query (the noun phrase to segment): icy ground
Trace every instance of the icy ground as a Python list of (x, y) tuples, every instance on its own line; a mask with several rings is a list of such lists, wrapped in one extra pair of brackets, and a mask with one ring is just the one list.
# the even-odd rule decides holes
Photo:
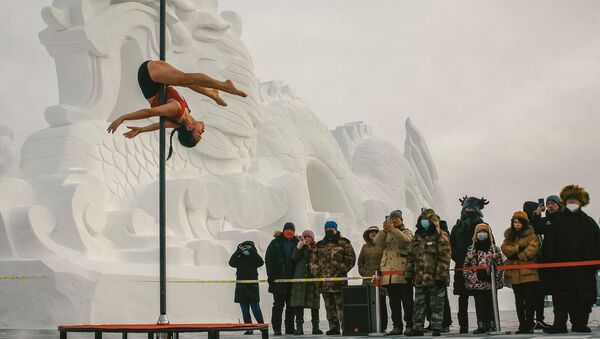
[[(589, 326), (593, 332), (588, 334), (571, 333), (560, 335), (549, 335), (536, 330), (534, 334), (520, 335), (494, 335), (493, 338), (516, 338), (523, 339), (543, 337), (549, 337), (559, 339), (567, 338), (572, 339), (595, 338), (600, 339), (600, 307), (594, 308), (590, 319)], [(57, 339), (59, 336), (58, 331), (52, 330), (23, 330), (5, 329), (0, 331), (0, 339)], [(511, 311), (501, 311), (501, 317), (502, 331), (515, 331), (518, 326), (515, 312)], [(454, 325), (450, 328), (452, 332), (441, 337), (451, 337), (452, 339), (467, 338), (474, 339), (487, 337), (484, 335), (465, 335), (458, 334), (458, 326), (456, 322), (455, 314), (453, 314)], [(223, 332), (219, 336), (224, 339), (233, 338), (244, 338), (249, 339), (256, 338), (260, 338), (259, 332), (252, 336), (245, 336), (240, 332)], [(68, 339), (90, 339), (94, 338), (94, 333), (69, 333)], [(180, 335), (181, 339), (200, 338), (205, 338), (206, 333), (185, 333)], [(130, 333), (127, 338), (136, 339), (147, 339), (147, 334)], [(105, 333), (102, 338), (111, 339), (121, 338), (121, 334), (113, 333)], [(551, 309), (546, 308), (546, 321), (551, 323), (552, 319), (552, 314)], [(475, 325), (475, 314), (470, 312), (470, 323), (473, 331)], [(320, 339), (331, 338), (326, 336), (304, 335), (312, 339)], [(290, 335), (279, 337), (283, 339), (302, 338), (299, 336), (294, 336)], [(321, 325), (321, 329), (326, 330), (327, 322), (322, 320)], [(351, 336), (347, 338), (369, 338), (367, 337)], [(305, 324), (305, 331), (309, 330), (309, 325)], [(335, 336), (333, 338), (339, 338), (342, 336)], [(306, 315), (310, 319), (308, 311)]]

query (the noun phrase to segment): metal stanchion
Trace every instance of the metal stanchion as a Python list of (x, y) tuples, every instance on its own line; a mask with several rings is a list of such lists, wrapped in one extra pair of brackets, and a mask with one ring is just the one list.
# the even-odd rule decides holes
[(491, 279), (492, 290), (491, 288), (493, 306), (494, 314), (494, 319), (496, 328), (495, 331), (492, 331), (493, 334), (501, 334), (501, 329), (499, 313), (498, 300), (497, 296), (496, 275), (496, 266), (493, 260), (490, 267)]
[(380, 299), (380, 280), (377, 270), (374, 275), (374, 279), (373, 280), (375, 287), (375, 302), (376, 312), (375, 310), (376, 318), (376, 332), (372, 333), (369, 333), (369, 336), (385, 336), (388, 334), (383, 331), (382, 330), (381, 317), (380, 306), (381, 308)]

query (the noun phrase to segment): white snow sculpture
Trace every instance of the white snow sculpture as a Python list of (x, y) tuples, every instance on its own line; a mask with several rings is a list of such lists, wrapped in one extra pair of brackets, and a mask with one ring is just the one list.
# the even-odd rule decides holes
[[(5, 276), (35, 276), (31, 279), (1, 282), (0, 328), (48, 328), (67, 323), (152, 322), (158, 315), (157, 163), (158, 153), (158, 134), (147, 134), (128, 141), (119, 134), (106, 135), (107, 120), (146, 105), (138, 88), (136, 76), (139, 63), (157, 56), (157, 10), (155, 1), (57, 0), (41, 14), (48, 27), (39, 36), (56, 63), (60, 100), (44, 113), (50, 127), (30, 134), (21, 150), (21, 162), (13, 147), (11, 129), (0, 127), (0, 275)], [(348, 124), (330, 132), (325, 125), (289, 87), (277, 81), (259, 84), (252, 68), (252, 60), (240, 37), (242, 29), (240, 16), (231, 12), (217, 14), (217, 1), (172, 0), (168, 12), (168, 60), (183, 70), (204, 72), (220, 79), (231, 79), (250, 96), (246, 99), (223, 94), (229, 105), (221, 108), (200, 95), (184, 91), (194, 115), (206, 121), (207, 131), (200, 145), (190, 150), (174, 144), (175, 155), (167, 164), (167, 254), (169, 279), (232, 278), (234, 271), (226, 266), (232, 249), (240, 240), (254, 240), (263, 252), (272, 238), (272, 232), (287, 221), (294, 221), (300, 230), (312, 227), (320, 237), (324, 220), (335, 219), (341, 224), (340, 231), (356, 241), (357, 251), (366, 225), (380, 224), (385, 213), (397, 208), (404, 209), (407, 225), (412, 223), (421, 206), (443, 207), (436, 171), (422, 136), (408, 121), (405, 155), (389, 143), (373, 137), (370, 127), (360, 123)], [(171, 322), (236, 321), (240, 314), (233, 300), (233, 285), (168, 284), (168, 312)]]

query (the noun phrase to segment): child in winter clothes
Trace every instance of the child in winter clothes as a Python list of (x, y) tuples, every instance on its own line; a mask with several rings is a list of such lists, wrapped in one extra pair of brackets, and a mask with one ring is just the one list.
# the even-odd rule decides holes
[[(231, 267), (236, 268), (236, 280), (258, 280), (258, 275), (257, 268), (262, 266), (264, 262), (262, 258), (257, 252), (255, 245), (251, 240), (240, 243), (230, 259), (229, 264)], [(237, 283), (235, 290), (235, 297), (234, 302), (240, 304), (244, 321), (244, 323), (252, 323), (250, 312), (251, 308), (257, 323), (264, 323), (263, 316), (260, 307), (260, 303), (259, 287), (258, 283), (245, 284)], [(251, 330), (244, 334), (252, 334)]]
[[(374, 240), (375, 237), (380, 230), (378, 226), (370, 226), (363, 234), (363, 238), (365, 242), (361, 249), (358, 259), (357, 265), (359, 274), (363, 277), (370, 277), (374, 276), (375, 272), (380, 270), (381, 259), (383, 255), (383, 250), (375, 245)], [(388, 321), (386, 297), (387, 293), (386, 288), (381, 287), (379, 296), (380, 302), (381, 328), (377, 331), (385, 332)], [(363, 280), (363, 285), (368, 285), (373, 283), (367, 279)]]
[(425, 209), (417, 220), (416, 230), (407, 259), (405, 278), (413, 284), (415, 289), (413, 320), (414, 329), (405, 331), (406, 336), (423, 336), (423, 329), (426, 312), (425, 299), (429, 295), (431, 313), (432, 336), (440, 336), (441, 332), (444, 306), (444, 298), (449, 281), (449, 268), (451, 257), (451, 249), (448, 237), (440, 228), (439, 218), (433, 209)]
[[(518, 211), (513, 214), (511, 221), (512, 225), (504, 232), (505, 238), (501, 247), (502, 251), (506, 256), (508, 265), (519, 264), (529, 264), (536, 263), (540, 246), (538, 238), (532, 226), (529, 225), (528, 215), (522, 211)], [(515, 296), (516, 309), (519, 321), (519, 330), (515, 333), (533, 333), (535, 322), (534, 316), (536, 304), (536, 290), (538, 286), (539, 277), (537, 269), (526, 268), (515, 270), (506, 270), (505, 275), (506, 281), (512, 285)]]
[[(493, 235), (488, 224), (483, 223), (476, 226), (473, 238), (473, 243), (468, 249), (465, 261), (463, 274), (465, 279), (465, 287), (474, 292), (478, 328), (472, 333), (480, 334), (495, 330), (496, 326), (494, 318), (491, 290), (491, 273), (490, 268), (492, 264), (497, 266), (502, 265), (503, 261), (500, 249), (495, 245)], [(503, 275), (501, 271), (496, 270), (495, 280), (497, 289), (503, 288)], [(467, 268), (477, 267), (479, 266), (487, 267), (484, 269), (473, 270)]]

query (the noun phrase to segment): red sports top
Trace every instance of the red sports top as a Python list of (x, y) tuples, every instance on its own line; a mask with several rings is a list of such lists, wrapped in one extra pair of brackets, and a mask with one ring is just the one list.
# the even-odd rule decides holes
[[(190, 111), (187, 103), (185, 99), (171, 86), (167, 86), (166, 93), (166, 99), (173, 99), (177, 101), (180, 105), (180, 109), (176, 116), (167, 119), (174, 121), (178, 124), (181, 118), (182, 118), (186, 108)], [(151, 107), (155, 107), (159, 106), (159, 97), (158, 93), (154, 98), (151, 103)]]

